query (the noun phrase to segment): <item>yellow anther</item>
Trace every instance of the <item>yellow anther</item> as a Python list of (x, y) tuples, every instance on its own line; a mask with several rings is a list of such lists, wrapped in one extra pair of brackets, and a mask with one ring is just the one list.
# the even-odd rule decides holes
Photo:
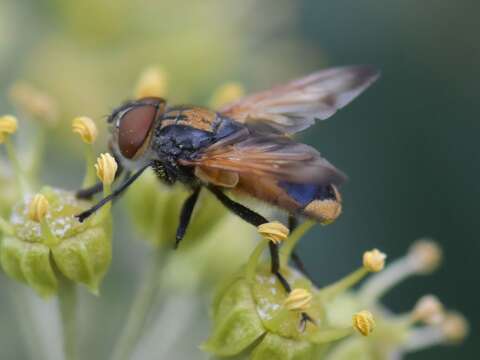
[(262, 224), (257, 227), (257, 231), (259, 232), (261, 236), (267, 240), (271, 241), (276, 244), (278, 244), (285, 240), (289, 235), (289, 229), (279, 222), (275, 221)]
[(425, 295), (418, 300), (412, 313), (412, 316), (415, 321), (421, 321), (425, 323), (430, 325), (437, 324), (441, 323), (444, 317), (444, 309), (442, 304), (436, 296), (432, 295)]
[(467, 337), (469, 330), (469, 326), (467, 321), (464, 316), (456, 312), (452, 312), (447, 314), (442, 324), (441, 325), (441, 329), (447, 341), (455, 343), (461, 342), (463, 340)]
[(211, 108), (218, 108), (226, 104), (237, 100), (244, 95), (245, 92), (243, 87), (241, 84), (234, 82), (230, 82), (222, 85), (216, 89), (210, 101)]
[(156, 67), (149, 67), (142, 72), (137, 83), (135, 90), (135, 98), (154, 97), (160, 97), (165, 96), (166, 91), (167, 87), (166, 75), (163, 71)]
[(28, 207), (28, 218), (33, 221), (38, 222), (39, 222), (43, 219), (46, 214), (48, 210), (49, 205), (48, 201), (44, 195), (40, 194), (36, 194), (33, 198)]
[(377, 249), (373, 249), (373, 250), (365, 252), (363, 255), (363, 265), (368, 271), (373, 272), (377, 272), (381, 271), (384, 267), (385, 264), (386, 254), (385, 254), (381, 252)]
[(0, 117), (0, 143), (4, 143), (3, 142), (7, 136), (16, 132), (17, 128), (17, 122), (18, 124), (16, 117), (15, 117), (11, 115), (5, 115)]
[(291, 311), (298, 311), (302, 312), (306, 311), (310, 308), (312, 299), (312, 294), (308, 290), (301, 288), (296, 288), (291, 291), (286, 299), (285, 298), (284, 304), (285, 308)]
[(96, 172), (98, 177), (102, 182), (103, 184), (107, 185), (111, 185), (115, 177), (117, 169), (117, 163), (113, 157), (109, 153), (105, 153), (100, 155), (97, 159), (95, 166)]
[(73, 119), (72, 124), (72, 131), (80, 136), (83, 141), (88, 144), (92, 144), (96, 140), (98, 133), (97, 127), (94, 122), (91, 118), (84, 116), (80, 116)]
[(442, 258), (442, 251), (438, 244), (431, 240), (419, 240), (413, 244), (409, 252), (409, 255), (413, 261), (416, 268), (418, 272), (427, 274), (432, 272), (440, 265)]
[(358, 332), (364, 336), (368, 336), (373, 330), (375, 326), (375, 323), (374, 318), (371, 312), (364, 310), (353, 315), (353, 326)]
[(57, 107), (55, 101), (48, 95), (40, 91), (28, 83), (24, 82), (16, 82), (9, 88), (9, 94), (12, 101), (14, 103), (23, 111), (37, 119), (40, 119), (52, 125), (57, 121)]

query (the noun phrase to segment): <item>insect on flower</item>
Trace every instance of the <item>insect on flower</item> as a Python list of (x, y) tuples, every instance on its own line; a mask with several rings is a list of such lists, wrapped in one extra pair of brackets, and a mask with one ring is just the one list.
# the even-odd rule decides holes
[[(206, 188), (228, 209), (252, 225), (257, 226), (269, 222), (262, 215), (229, 198), (226, 192), (231, 191), (256, 198), (286, 211), (290, 216), (292, 228), (300, 215), (322, 223), (332, 222), (341, 212), (341, 199), (337, 188), (345, 179), (345, 175), (325, 159), (314, 148), (295, 141), (290, 136), (314, 124), (316, 120), (323, 120), (328, 118), (355, 98), (377, 79), (379, 73), (370, 66), (351, 66), (323, 70), (275, 88), (248, 96), (215, 110), (196, 106), (171, 106), (162, 98), (148, 97), (128, 102), (113, 111), (107, 120), (111, 125), (110, 148), (120, 166), (126, 172), (125, 179), (111, 195), (103, 199), (92, 208), (78, 215), (78, 220), (83, 221), (106, 203), (121, 194), (150, 166), (160, 179), (168, 185), (180, 181), (193, 191), (183, 204), (176, 236), (176, 247), (184, 236), (201, 189)], [(291, 287), (279, 272), (278, 244), (271, 242), (269, 247), (272, 259), (272, 270), (289, 293)], [(88, 189), (80, 190), (77, 195), (81, 197), (89, 197), (101, 190), (101, 183)]]

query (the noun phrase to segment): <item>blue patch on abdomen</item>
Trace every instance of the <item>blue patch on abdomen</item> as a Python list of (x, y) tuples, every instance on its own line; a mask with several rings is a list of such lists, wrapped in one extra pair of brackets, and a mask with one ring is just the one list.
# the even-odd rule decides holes
[(290, 196), (294, 199), (303, 207), (307, 206), (311, 201), (316, 200), (335, 199), (335, 194), (333, 189), (331, 185), (305, 184), (301, 184), (284, 181), (279, 181), (279, 186), (285, 190), (289, 196)]

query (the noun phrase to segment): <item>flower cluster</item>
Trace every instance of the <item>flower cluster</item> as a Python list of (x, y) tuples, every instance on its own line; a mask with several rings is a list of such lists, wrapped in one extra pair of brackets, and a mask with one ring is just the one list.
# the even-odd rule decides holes
[[(260, 226), (258, 230), (265, 240), (257, 248), (244, 268), (219, 288), (212, 305), (213, 333), (203, 346), (204, 350), (223, 357), (241, 356), (256, 360), (269, 359), (326, 359), (330, 360), (363, 359), (388, 359), (441, 343), (457, 342), (465, 337), (468, 329), (466, 321), (460, 314), (446, 312), (437, 298), (431, 295), (423, 296), (409, 314), (395, 315), (380, 303), (381, 295), (407, 276), (432, 272), (440, 264), (441, 252), (435, 242), (422, 240), (416, 243), (405, 257), (394, 261), (384, 269), (386, 255), (376, 249), (363, 253), (363, 266), (337, 282), (318, 290), (307, 277), (287, 265), (286, 261), (293, 246), (309, 224), (302, 227), (284, 242), (283, 265), (281, 270), (294, 289), (288, 294), (270, 270), (269, 263), (259, 260), (266, 241), (280, 241), (286, 238), (279, 224), (271, 223)], [(375, 273), (356, 291), (351, 288), (369, 273)], [(302, 322), (302, 316), (305, 312), (312, 321)]]
[[(6, 147), (12, 171), (9, 175), (18, 181), (11, 182), (9, 189), (15, 196), (2, 196), (2, 203), (7, 203), (9, 208), (2, 212), (1, 224), (2, 236), (0, 246), (0, 263), (6, 274), (14, 279), (27, 284), (43, 297), (48, 297), (58, 292), (60, 282), (65, 280), (83, 284), (93, 293), (98, 293), (99, 285), (111, 262), (111, 219), (109, 207), (105, 207), (87, 222), (81, 224), (74, 216), (93, 205), (90, 201), (76, 199), (74, 192), (46, 186), (36, 190), (35, 181), (30, 175), (35, 164), (19, 160), (25, 158), (25, 154), (17, 155), (18, 151), (10, 137), (17, 131), (18, 121), (13, 115), (0, 116), (0, 140)], [(49, 105), (51, 101), (48, 96), (33, 89), (27, 84), (14, 86), (12, 93), (23, 112), (39, 119), (44, 123), (50, 124), (54, 109)], [(95, 140), (97, 131), (94, 121), (83, 117), (73, 120), (72, 130), (82, 138), (84, 142), (90, 144)], [(103, 154), (96, 165), (99, 178), (106, 185), (110, 184), (115, 173), (116, 165), (114, 159)], [(37, 147), (33, 151), (41, 151)]]

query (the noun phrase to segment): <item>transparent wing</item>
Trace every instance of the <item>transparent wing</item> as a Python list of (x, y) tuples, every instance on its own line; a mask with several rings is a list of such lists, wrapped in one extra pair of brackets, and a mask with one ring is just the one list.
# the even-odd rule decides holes
[(247, 96), (235, 102), (228, 104), (220, 109), (219, 112), (235, 120), (243, 123), (260, 131), (266, 132), (270, 131), (291, 134), (300, 131), (314, 124), (316, 120), (323, 120), (329, 118), (339, 109), (345, 106), (361, 93), (378, 78), (379, 74), (377, 70), (370, 66), (350, 66), (348, 67), (340, 67), (323, 70), (272, 89)]

